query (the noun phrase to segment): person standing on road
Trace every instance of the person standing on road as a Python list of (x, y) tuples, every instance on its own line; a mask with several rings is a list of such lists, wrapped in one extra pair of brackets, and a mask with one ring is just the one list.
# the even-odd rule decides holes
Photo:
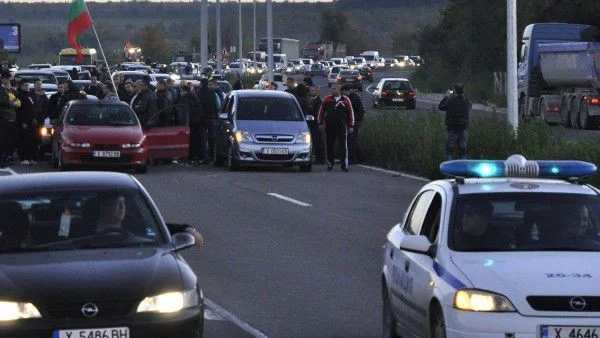
[(8, 70), (3, 70), (0, 74), (1, 83), (0, 88), (0, 167), (7, 167), (9, 158), (12, 156), (16, 142), (16, 133), (15, 129), (16, 119), (16, 109), (20, 107), (21, 103), (12, 89), (10, 84), (12, 76)]
[(348, 172), (348, 158), (347, 135), (353, 133), (354, 121), (354, 113), (352, 109), (352, 105), (349, 98), (341, 94), (341, 88), (340, 84), (332, 84), (332, 94), (326, 97), (323, 101), (320, 108), (318, 117), (319, 125), (325, 129), (327, 146), (327, 162), (328, 160), (327, 170), (332, 170), (335, 163), (335, 155), (334, 150), (335, 142), (338, 141), (341, 160), (342, 171)]
[(148, 122), (157, 120), (158, 116), (157, 99), (155, 94), (150, 89), (151, 84), (151, 80), (149, 76), (144, 76), (141, 82), (140, 92), (137, 100), (134, 100), (134, 104), (133, 109), (137, 116), (140, 121), (141, 126), (145, 128), (148, 124)]
[(159, 125), (164, 126), (172, 125), (171, 124), (174, 119), (173, 112), (173, 99), (171, 93), (167, 88), (167, 84), (166, 80), (162, 80), (158, 82), (157, 87), (156, 96), (157, 94), (157, 103), (159, 115), (158, 120)]
[(131, 106), (131, 102), (135, 94), (134, 84), (132, 80), (128, 79), (127, 79), (124, 84), (123, 89), (123, 93), (118, 95), (121, 101), (126, 103)]
[(313, 152), (315, 155), (315, 164), (325, 164), (325, 153), (323, 140), (323, 136), (318, 124), (318, 117), (320, 108), (323, 101), (320, 95), (320, 87), (315, 86), (311, 88), (311, 107), (310, 114), (316, 119), (312, 121), (308, 121), (308, 124), (311, 135), (311, 138), (313, 142)]
[(355, 120), (354, 128), (354, 132), (350, 134), (348, 138), (348, 142), (349, 160), (350, 164), (355, 164), (360, 163), (361, 158), (359, 140), (358, 140), (362, 122), (364, 118), (365, 110), (363, 102), (361, 98), (357, 93), (346, 86), (342, 86), (342, 95), (346, 96), (350, 99), (354, 114)]
[(190, 131), (189, 144), (189, 165), (195, 165), (199, 163), (205, 163), (207, 158), (207, 146), (205, 146), (206, 140), (204, 124), (204, 118), (201, 104), (196, 94), (192, 92), (190, 87), (186, 86), (182, 86), (180, 89), (181, 96), (180, 101), (180, 105), (182, 105), (187, 113)]
[(288, 77), (286, 81), (287, 90), (286, 88), (285, 91), (286, 92), (287, 92), (293, 95), (295, 95), (296, 88), (295, 79), (292, 77)]
[(472, 105), (469, 99), (464, 96), (464, 89), (462, 84), (456, 84), (454, 87), (454, 93), (448, 92), (439, 105), (439, 109), (446, 112), (446, 120), (445, 118), (447, 132), (446, 151), (445, 156), (446, 160), (452, 160), (455, 147), (458, 147), (459, 159), (467, 159), (468, 128), (469, 122), (469, 115)]
[(21, 165), (37, 164), (35, 163), (34, 158), (37, 146), (37, 122), (35, 116), (35, 112), (34, 103), (31, 92), (29, 90), (29, 82), (24, 79), (19, 82), (19, 86), (17, 96), (21, 103), (21, 105), (17, 110), (18, 139), (19, 149), (19, 153), (22, 161)]
[(78, 100), (87, 99), (85, 92), (79, 90), (79, 88), (74, 84), (72, 80), (68, 80), (66, 84), (65, 91), (62, 101), (61, 99), (57, 108), (58, 116), (62, 110), (67, 103), (72, 100)]
[(214, 142), (216, 135), (216, 129), (218, 116), (221, 104), (219, 96), (216, 92), (217, 84), (216, 79), (212, 78), (210, 80), (204, 79), (201, 80), (201, 87), (197, 94), (204, 114), (207, 131), (208, 155), (208, 159), (210, 159), (214, 153)]
[(67, 85), (66, 83), (58, 83), (58, 91), (50, 96), (48, 103), (48, 116), (51, 120), (58, 118), (60, 112), (59, 107), (65, 105), (61, 103), (64, 99), (65, 89)]
[(241, 79), (241, 75), (238, 73), (233, 73), (235, 74), (234, 79), (235, 81), (233, 85), (233, 90), (240, 90), (244, 89), (244, 87), (243, 83)]
[(98, 75), (100, 75), (96, 72), (91, 73), (91, 83), (86, 87), (84, 91), (89, 95), (92, 95), (97, 97), (101, 96), (102, 91), (101, 84), (98, 80)]
[[(32, 96), (34, 104), (35, 119), (37, 122), (37, 126), (42, 126), (44, 123), (44, 119), (48, 117), (48, 106), (49, 100), (46, 94), (42, 89), (42, 80), (37, 80), (34, 85), (34, 89), (32, 93)], [(36, 132), (37, 144), (38, 148), (41, 143), (42, 138), (41, 134)], [(38, 151), (36, 155), (39, 159), (43, 154)]]

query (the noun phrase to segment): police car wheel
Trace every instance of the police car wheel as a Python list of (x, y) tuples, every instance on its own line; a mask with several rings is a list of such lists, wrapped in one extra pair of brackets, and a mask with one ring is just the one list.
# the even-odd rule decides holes
[(443, 313), (439, 306), (436, 306), (431, 309), (430, 318), (431, 338), (446, 338), (446, 331), (444, 318)]
[(396, 328), (397, 324), (392, 311), (390, 302), (387, 290), (384, 284), (383, 297), (383, 323), (382, 321), (383, 327), (383, 338), (401, 338), (396, 332)]

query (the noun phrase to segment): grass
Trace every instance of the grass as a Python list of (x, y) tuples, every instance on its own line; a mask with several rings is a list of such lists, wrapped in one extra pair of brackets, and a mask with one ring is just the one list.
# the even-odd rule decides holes
[[(418, 110), (405, 115), (397, 111), (384, 111), (379, 114), (368, 116), (365, 120), (361, 134), (361, 146), (366, 162), (386, 168), (407, 172), (432, 179), (437, 179), (442, 177), (439, 171), (439, 165), (444, 159), (445, 138), (446, 138), (444, 116), (435, 110)], [(470, 123), (469, 132), (468, 159), (504, 159), (513, 154), (521, 154), (529, 159), (540, 160), (580, 160), (596, 164), (600, 162), (600, 138), (594, 137), (578, 140), (571, 140), (556, 136), (546, 124), (538, 120), (525, 120), (520, 122), (520, 127), (516, 138), (509, 124), (501, 116), (493, 116), (489, 118), (473, 118)], [(592, 184), (600, 187), (600, 176), (589, 179)]]

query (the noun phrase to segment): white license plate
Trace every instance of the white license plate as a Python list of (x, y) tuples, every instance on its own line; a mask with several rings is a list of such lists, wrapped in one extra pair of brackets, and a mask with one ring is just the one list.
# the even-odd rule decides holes
[(274, 155), (285, 155), (289, 154), (289, 149), (285, 148), (263, 148), (263, 154)]
[(53, 334), (53, 338), (129, 338), (130, 336), (128, 327), (115, 327), (111, 328), (103, 328), (83, 329), (61, 330), (55, 330)]
[(600, 327), (592, 327), (570, 326), (542, 326), (541, 338), (600, 338)]
[(347, 79), (344, 81), (348, 82), (352, 82), (354, 80), (350, 79)]
[(402, 102), (405, 100), (401, 98), (395, 98), (391, 100), (394, 102)]
[(93, 153), (93, 157), (108, 158), (119, 158), (121, 155), (122, 154), (118, 151), (94, 151)]

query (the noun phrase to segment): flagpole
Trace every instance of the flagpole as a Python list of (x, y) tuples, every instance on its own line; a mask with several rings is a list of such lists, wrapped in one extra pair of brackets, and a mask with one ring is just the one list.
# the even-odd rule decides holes
[(103, 58), (108, 71), (111, 82), (113, 86), (114, 92), (117, 97), (117, 98), (120, 102), (120, 99), (116, 85), (115, 85), (113, 77), (108, 64), (104, 53), (103, 48), (99, 39), (92, 17), (86, 2), (84, 1), (85, 6), (91, 21), (94, 34), (96, 38)]

